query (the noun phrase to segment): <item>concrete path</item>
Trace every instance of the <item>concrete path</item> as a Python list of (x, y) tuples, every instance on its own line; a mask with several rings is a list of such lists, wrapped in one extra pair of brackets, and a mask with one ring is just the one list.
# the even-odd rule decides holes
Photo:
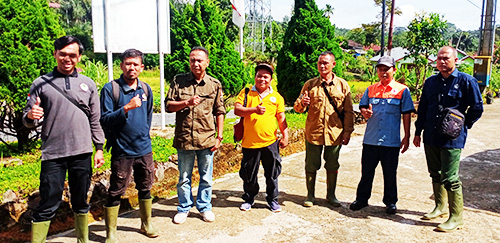
[[(140, 221), (137, 210), (120, 216), (118, 220), (118, 239), (122, 242), (271, 242), (500, 242), (500, 157), (498, 119), (500, 112), (500, 102), (485, 107), (485, 114), (469, 133), (468, 143), (462, 153), (461, 176), (464, 185), (465, 213), (465, 229), (449, 233), (434, 232), (434, 228), (446, 219), (427, 221), (419, 219), (422, 215), (432, 210), (433, 206), (431, 181), (427, 171), (423, 150), (412, 145), (406, 153), (400, 156), (398, 175), (399, 198), (397, 215), (387, 215), (382, 201), (383, 191), (383, 181), (380, 165), (377, 169), (370, 206), (354, 213), (347, 207), (355, 198), (356, 188), (360, 178), (360, 166), (363, 126), (356, 126), (357, 135), (352, 138), (350, 144), (341, 149), (339, 177), (337, 196), (342, 202), (342, 207), (336, 208), (329, 206), (324, 198), (326, 194), (326, 178), (324, 169), (319, 170), (316, 189), (317, 205), (311, 208), (302, 207), (306, 192), (303, 164), (305, 152), (299, 153), (283, 158), (283, 169), (280, 178), (280, 192), (279, 201), (284, 211), (280, 213), (273, 213), (267, 208), (264, 197), (265, 185), (261, 169), (260, 181), (261, 191), (252, 210), (247, 212), (240, 211), (238, 207), (243, 201), (240, 197), (242, 193), (242, 182), (237, 173), (229, 174), (215, 181), (213, 188), (213, 210), (216, 215), (216, 221), (212, 223), (205, 223), (198, 212), (193, 208), (185, 224), (177, 225), (171, 222), (176, 212), (177, 198), (162, 200), (154, 204), (153, 221), (161, 234), (158, 238), (150, 239), (142, 235), (138, 229)], [(90, 240), (96, 242), (105, 242), (105, 227), (103, 221), (90, 224)], [(47, 242), (75, 242), (74, 232), (70, 231), (51, 238)]]

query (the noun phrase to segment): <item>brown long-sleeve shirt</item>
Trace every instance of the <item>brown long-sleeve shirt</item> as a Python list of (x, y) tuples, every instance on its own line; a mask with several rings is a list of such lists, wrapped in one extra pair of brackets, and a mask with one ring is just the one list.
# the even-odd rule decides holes
[(339, 111), (344, 113), (344, 128), (339, 117), (330, 103), (321, 84), (323, 82), (320, 76), (307, 81), (302, 88), (300, 97), (295, 101), (294, 110), (300, 113), (304, 112), (307, 107), (302, 106), (301, 100), (306, 90), (311, 100), (307, 117), (305, 131), (306, 140), (311, 144), (332, 146), (341, 144), (343, 133), (350, 135), (354, 129), (354, 114), (350, 88), (347, 82), (341, 78), (334, 76), (334, 79), (326, 86)]
[(195, 79), (193, 73), (186, 73), (175, 76), (172, 82), (165, 101), (167, 108), (169, 101), (175, 101), (188, 100), (197, 94), (202, 100), (197, 106), (188, 106), (176, 112), (176, 118), (175, 135), (173, 143), (174, 148), (186, 150), (198, 150), (215, 146), (215, 137), (216, 133), (214, 117), (226, 113), (223, 100), (222, 85), (217, 79), (205, 74), (202, 80), (198, 83)]

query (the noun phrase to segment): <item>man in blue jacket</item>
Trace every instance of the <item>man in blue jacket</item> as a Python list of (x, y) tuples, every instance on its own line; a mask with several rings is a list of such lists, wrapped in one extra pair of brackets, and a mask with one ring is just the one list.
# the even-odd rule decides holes
[(151, 217), (152, 200), (150, 190), (154, 181), (154, 167), (150, 134), (153, 108), (153, 98), (151, 88), (147, 84), (140, 81), (138, 77), (144, 68), (143, 59), (143, 53), (134, 49), (128, 49), (122, 55), (122, 62), (120, 66), (123, 72), (119, 79), (105, 84), (101, 92), (101, 123), (107, 134), (107, 143), (111, 143), (112, 149), (110, 186), (108, 199), (105, 208), (105, 219), (107, 236), (106, 242), (116, 242), (116, 235), (117, 219), (121, 197), (126, 191), (133, 170), (139, 200), (141, 224), (141, 230), (147, 237), (158, 237), (158, 231), (152, 226)]
[[(418, 108), (418, 117), (415, 123), (416, 128), (414, 142), (415, 146), (420, 147), (422, 129), (424, 148), (429, 172), (432, 179), (435, 202), (436, 206), (432, 212), (424, 215), (422, 219), (429, 220), (445, 216), (445, 201), (447, 195), (448, 199), (450, 216), (446, 222), (438, 225), (437, 230), (442, 231), (450, 231), (463, 228), (463, 203), (462, 184), (459, 177), (460, 154), (465, 145), (468, 129), (481, 117), (483, 110), (482, 96), (475, 78), (467, 74), (458, 71), (456, 67), (457, 57), (457, 52), (453, 47), (445, 46), (439, 50), (437, 58), (437, 67), (440, 73), (429, 78), (425, 81), (420, 102)], [(440, 134), (437, 129), (443, 108), (455, 108), (465, 115), (465, 123), (459, 136), (455, 139), (448, 138)]]

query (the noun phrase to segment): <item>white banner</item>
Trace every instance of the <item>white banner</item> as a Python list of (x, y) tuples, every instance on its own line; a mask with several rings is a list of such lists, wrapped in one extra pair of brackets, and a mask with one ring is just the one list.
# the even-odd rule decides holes
[(245, 7), (244, 0), (231, 0), (233, 11), (233, 17), (232, 22), (240, 28), (242, 29), (245, 24)]
[[(129, 48), (134, 48), (146, 53), (170, 53), (169, 4), (167, 0), (92, 0), (92, 17), (94, 48), (94, 52), (101, 53), (107, 52), (120, 53)], [(111, 9), (105, 10), (105, 1)], [(165, 38), (161, 38), (161, 44), (159, 44), (159, 35)], [(105, 27), (105, 19), (110, 21)], [(106, 35), (111, 39), (106, 42)], [(158, 50), (160, 45), (163, 50)], [(108, 41), (109, 47), (105, 46)]]

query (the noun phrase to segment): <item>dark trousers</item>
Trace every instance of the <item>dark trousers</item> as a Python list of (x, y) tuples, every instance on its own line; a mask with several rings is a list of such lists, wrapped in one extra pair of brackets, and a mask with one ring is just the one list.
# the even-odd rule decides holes
[(35, 209), (32, 216), (33, 222), (38, 222), (47, 221), (53, 218), (57, 209), (59, 208), (64, 188), (64, 184), (67, 171), (72, 210), (77, 214), (88, 213), (90, 207), (87, 201), (87, 195), (90, 184), (92, 171), (91, 162), (92, 153), (91, 153), (55, 159), (42, 161), (41, 166), (39, 191), (41, 199), (39, 205)]
[(111, 165), (111, 169), (112, 173), (110, 177), (109, 197), (106, 205), (107, 207), (119, 205), (120, 198), (125, 192), (128, 187), (131, 177), (133, 171), (134, 175), (134, 179), (139, 196), (139, 199), (150, 199), (150, 191), (152, 187), (154, 179), (154, 166), (152, 153), (149, 153), (143, 156), (131, 158), (125, 157), (112, 158)]
[(243, 148), (243, 157), (239, 174), (243, 181), (244, 194), (242, 198), (249, 203), (254, 203), (254, 197), (259, 193), (259, 186), (257, 177), (259, 169), (259, 165), (261, 161), (264, 169), (264, 173), (266, 180), (266, 200), (270, 202), (277, 199), (278, 195), (278, 177), (281, 172), (281, 158), (279, 154), (278, 140), (272, 144), (266, 147), (257, 149)]
[(376, 167), (380, 161), (382, 167), (384, 180), (384, 194), (383, 201), (385, 205), (394, 204), (398, 201), (397, 194), (397, 182), (396, 178), (399, 154), (399, 147), (390, 147), (378, 146), (363, 144), (362, 159), (361, 158), (362, 172), (362, 176), (357, 189), (357, 194), (356, 201), (367, 203), (371, 195), (373, 181)]

